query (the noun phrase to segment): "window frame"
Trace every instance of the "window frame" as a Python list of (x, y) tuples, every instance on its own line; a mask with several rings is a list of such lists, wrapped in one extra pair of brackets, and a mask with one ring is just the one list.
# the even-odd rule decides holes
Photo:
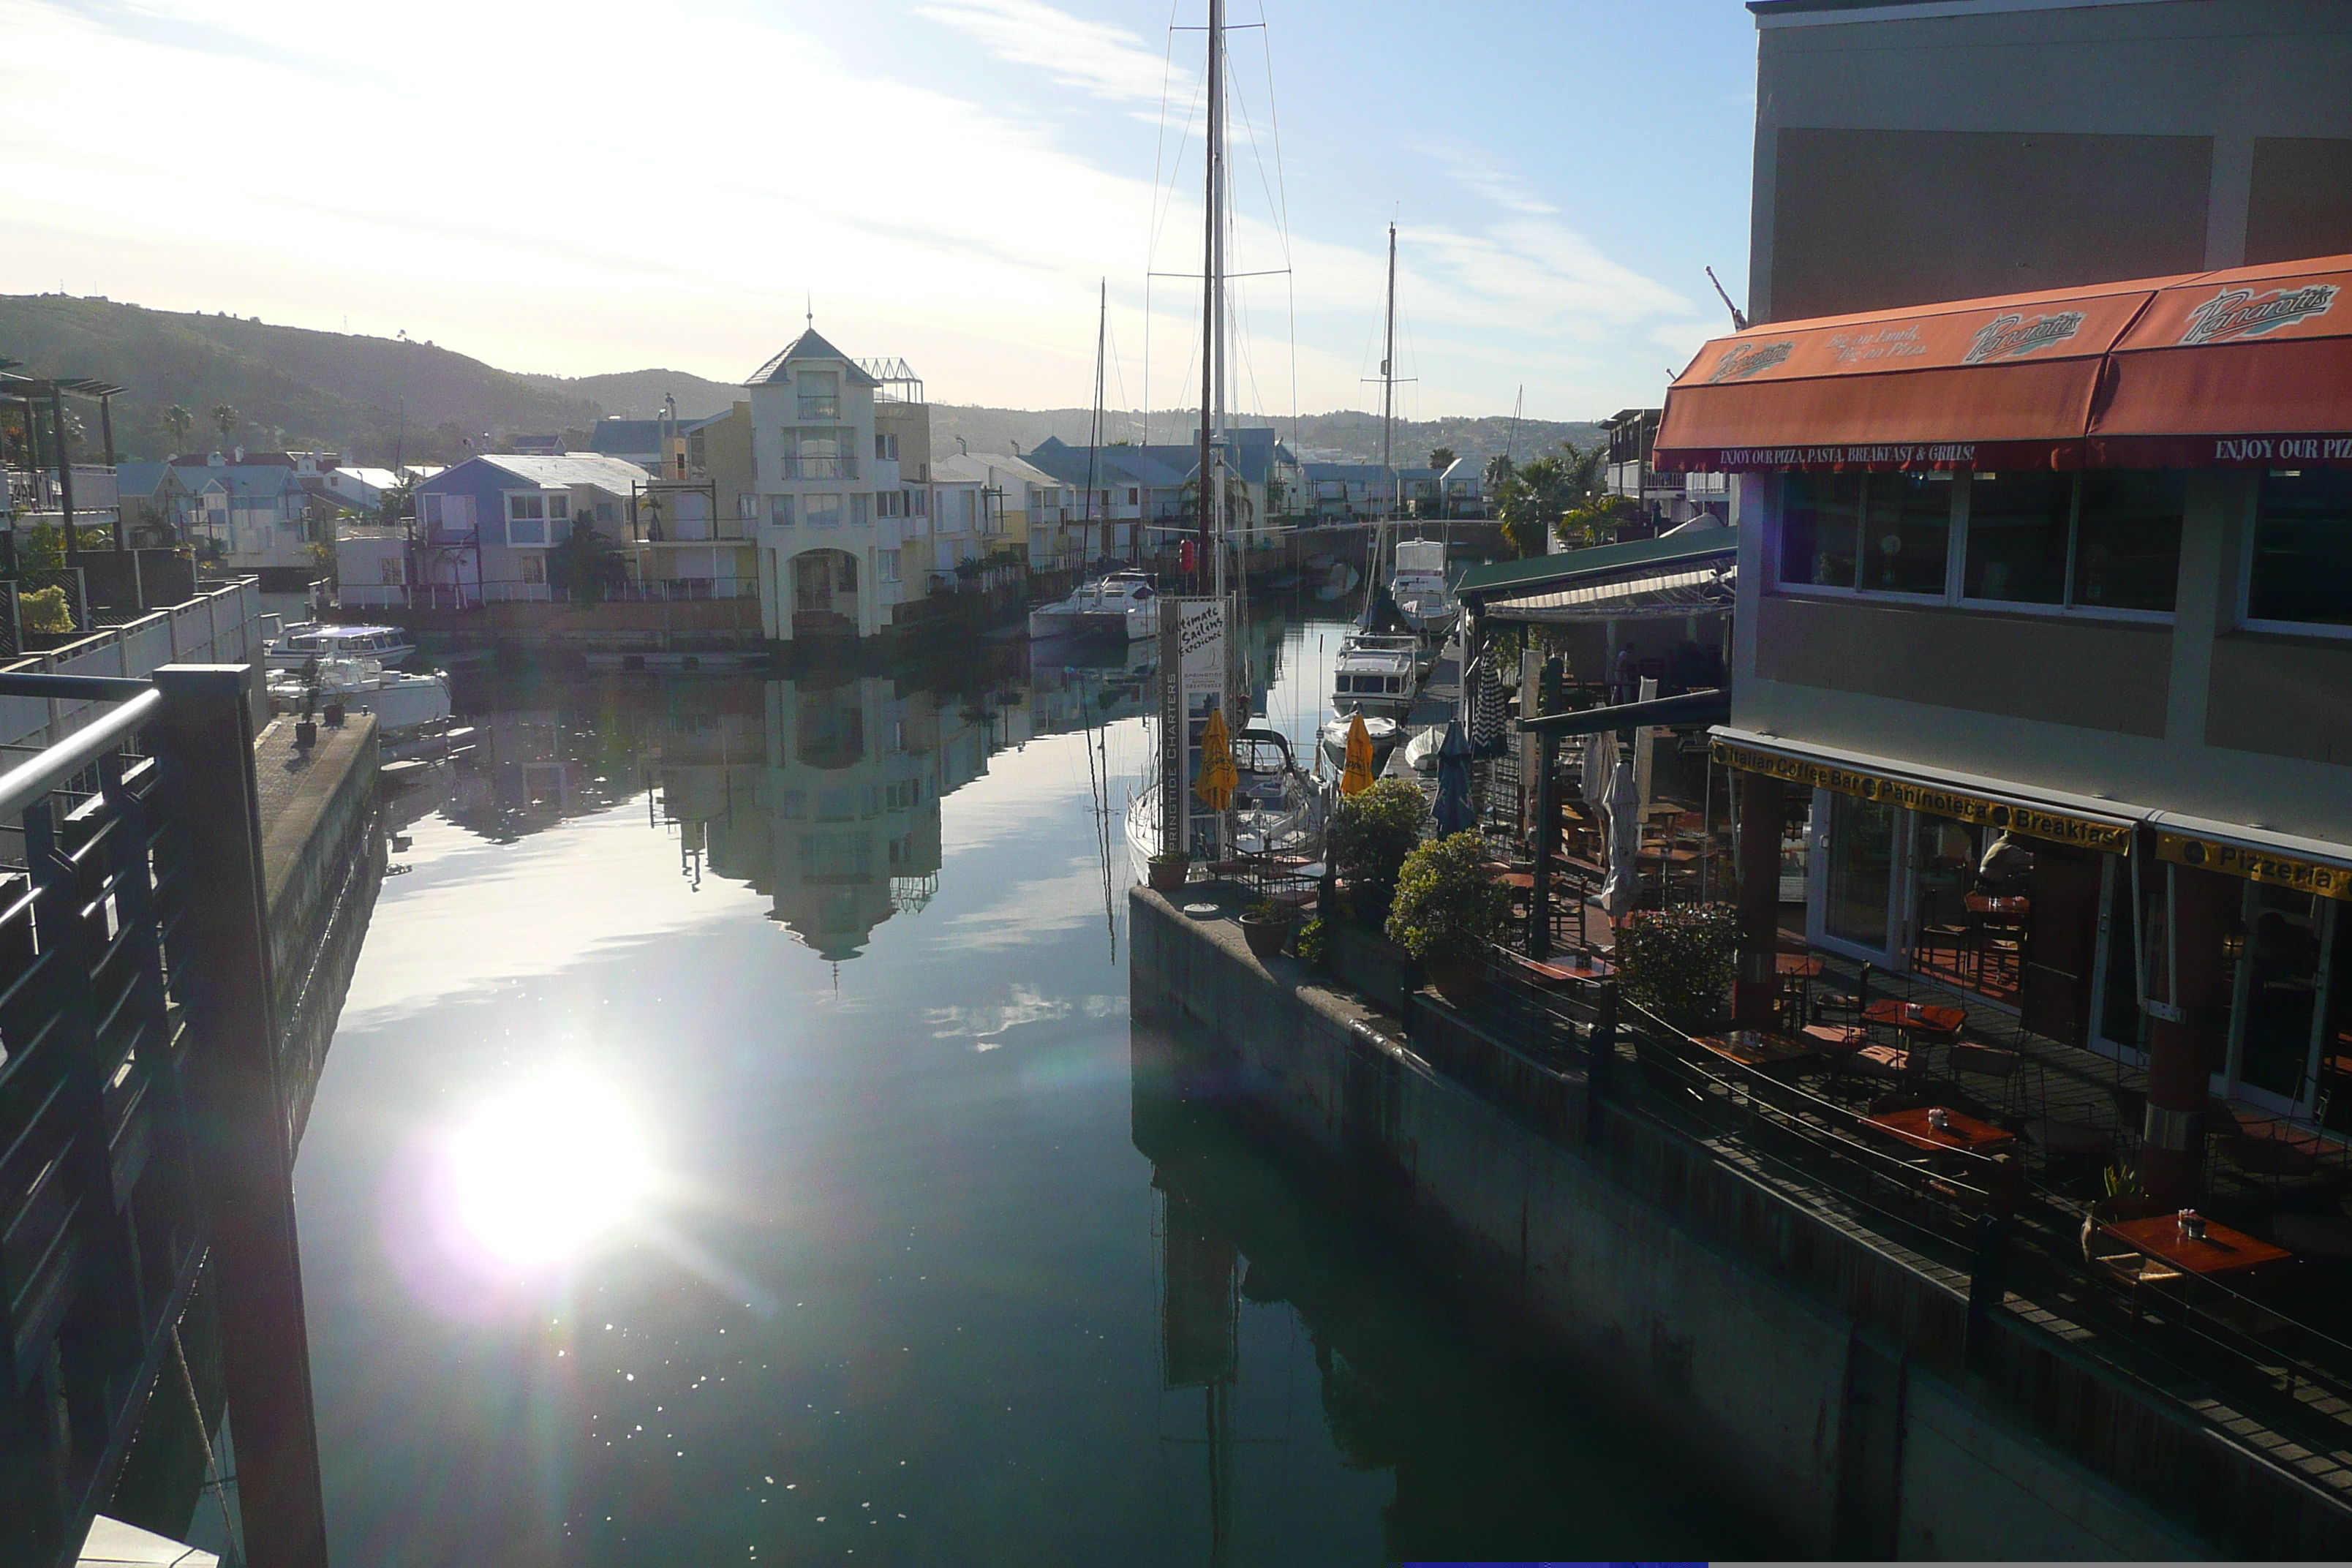
[(2299, 474), (2303, 469), (2261, 471), (2256, 476), (2251, 501), (2244, 510), (2232, 619), (2237, 629), (2266, 635), (2352, 642), (2352, 625), (2274, 620), (2252, 616), (2252, 595), (2256, 543), (2261, 522), (2261, 479), (2275, 474)]
[[(1939, 595), (1789, 582), (1782, 576), (1786, 485), (1775, 486), (1769, 505), (1771, 525), (1766, 554), (1772, 592), (1780, 595), (1921, 606), (1938, 605), (1958, 609), (2073, 619), (2172, 626), (2178, 618), (2179, 580), (2176, 574), (2176, 610), (2164, 611), (2074, 604), (2084, 469), (2072, 472), (2063, 580), (2066, 601), (2057, 604), (1979, 598), (1966, 595), (1966, 563), (1975, 471), (1962, 470), (1953, 473), (1953, 513), (1948, 537), (1944, 590)], [(2248, 623), (2242, 615), (2251, 591), (2246, 570), (2240, 571), (2240, 623), (2256, 630), (2284, 630), (2286, 623)], [(2253, 531), (2251, 521), (2246, 530), (2246, 563), (2250, 567)], [(1858, 532), (1855, 555), (1858, 575), (1864, 543)], [(2352, 627), (2334, 628), (2334, 635), (2352, 637)], [(2296, 630), (2306, 635), (2326, 629), (2297, 626)], [(1804, 469), (1777, 475), (1785, 482)], [(1868, 489), (1864, 487), (1866, 525)]]

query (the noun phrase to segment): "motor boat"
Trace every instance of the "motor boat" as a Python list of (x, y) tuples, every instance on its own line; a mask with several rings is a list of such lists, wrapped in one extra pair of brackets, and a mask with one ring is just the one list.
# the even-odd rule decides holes
[(1450, 628), (1460, 611), (1445, 583), (1445, 545), (1442, 541), (1400, 541), (1393, 548), (1394, 563), (1389, 586), (1391, 596), (1405, 620), (1423, 637), (1436, 637)]
[(1333, 712), (1342, 718), (1357, 713), (1400, 721), (1406, 716), (1417, 696), (1422, 670), (1420, 642), (1416, 637), (1391, 637), (1360, 634), (1346, 638), (1336, 656), (1332, 701)]
[(374, 658), (320, 658), (313, 672), (307, 664), (302, 670), (272, 669), (267, 688), (273, 710), (282, 713), (339, 702), (348, 710), (373, 713), (383, 735), (402, 735), (446, 720), (451, 711), (448, 684), (445, 677), (387, 670)]
[[(1323, 754), (1338, 769), (1345, 769), (1346, 747), (1355, 714), (1344, 714), (1324, 722), (1318, 732), (1318, 744)], [(1388, 717), (1365, 715), (1364, 720), (1368, 738), (1372, 747), (1375, 768), (1398, 742), (1401, 729), (1396, 720)]]
[(271, 669), (299, 670), (310, 660), (351, 658), (373, 659), (387, 668), (397, 667), (417, 652), (416, 644), (403, 628), (376, 625), (343, 625), (310, 622), (287, 627), (283, 635), (267, 644), (266, 660)]
[(1437, 768), (1444, 727), (1441, 725), (1429, 725), (1412, 737), (1405, 746), (1404, 762), (1416, 773), (1433, 773)]
[[(1233, 756), (1238, 778), (1228, 815), (1233, 829), (1231, 847), (1238, 854), (1283, 856), (1308, 862), (1320, 858), (1332, 795), (1331, 786), (1297, 764), (1286, 738), (1273, 729), (1255, 724), (1244, 728), (1233, 741)], [(1138, 881), (1147, 879), (1150, 859), (1158, 853), (1161, 840), (1160, 787), (1156, 778), (1130, 796), (1126, 816), (1126, 832)]]
[(1085, 584), (1065, 599), (1031, 611), (1028, 623), (1030, 637), (1040, 640), (1054, 637), (1124, 637), (1130, 642), (1158, 636), (1157, 594), (1147, 573), (1123, 569)]

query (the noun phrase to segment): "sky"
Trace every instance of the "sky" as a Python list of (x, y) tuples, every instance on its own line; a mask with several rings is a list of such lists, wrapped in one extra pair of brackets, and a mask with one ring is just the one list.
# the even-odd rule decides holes
[[(1199, 294), (1198, 275), (1205, 0), (701, 0), (687, 7), (461, 0), (0, 0), (0, 294), (55, 291), (437, 342), (507, 369), (576, 375), (660, 366), (736, 382), (802, 329), (805, 313), (846, 353), (907, 359), (936, 401), (1043, 408), (1091, 403), (1099, 286), (1108, 289), (1109, 405), (1167, 407), (1198, 398)], [(1229, 0), (1234, 172), (1235, 296), (1231, 407), (1274, 415), (1377, 405), (1386, 225), (1398, 225), (1399, 413), (1416, 418), (1511, 413), (1579, 420), (1658, 401), (1666, 379), (1728, 321), (1702, 268), (1743, 296), (1755, 84), (1753, 24), (1738, 0), (1461, 0), (1443, 7), (1381, 0)]]

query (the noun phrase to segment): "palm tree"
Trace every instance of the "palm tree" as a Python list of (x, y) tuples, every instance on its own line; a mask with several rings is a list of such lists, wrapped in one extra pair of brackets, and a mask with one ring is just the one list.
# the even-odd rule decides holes
[(1441, 475), (1455, 461), (1457, 454), (1450, 447), (1440, 445), (1432, 450), (1429, 457), (1429, 467)]
[(162, 417), (163, 425), (171, 440), (175, 455), (184, 449), (194, 422), (193, 415), (184, 407), (175, 403), (165, 410)]
[(238, 412), (233, 405), (224, 403), (214, 406), (211, 412), (211, 420), (218, 431), (222, 443), (226, 445), (242, 418)]

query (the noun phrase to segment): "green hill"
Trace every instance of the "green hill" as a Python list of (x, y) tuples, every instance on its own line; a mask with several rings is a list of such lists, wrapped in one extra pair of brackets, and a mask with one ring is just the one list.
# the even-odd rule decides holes
[[(126, 458), (170, 455), (163, 412), (175, 403), (195, 416), (188, 446), (347, 450), (361, 463), (450, 462), (515, 434), (561, 434), (569, 447), (585, 447), (592, 425), (604, 415), (653, 417), (669, 395), (683, 419), (722, 413), (744, 390), (684, 372), (651, 369), (574, 378), (507, 372), (428, 342), (321, 331), (226, 316), (166, 312), (96, 298), (0, 295), (0, 358), (22, 361), (21, 374), (100, 378), (126, 387), (112, 406), (117, 453)], [(1418, 465), (1440, 444), (1478, 462), (1508, 446), (1520, 461), (1598, 435), (1594, 426), (1494, 417), (1397, 421), (1394, 449), (1400, 466)], [(961, 436), (972, 451), (1027, 450), (1051, 434), (1082, 444), (1091, 421), (1089, 409), (1025, 410), (933, 404), (933, 449), (949, 453)], [(1380, 422), (1372, 414), (1342, 411), (1270, 422), (1310, 456), (1377, 462)], [(1152, 441), (1187, 441), (1196, 425), (1191, 410), (1155, 413), (1149, 424)], [(1106, 440), (1140, 436), (1142, 416), (1117, 411), (1105, 416)], [(210, 411), (226, 404), (240, 416), (226, 442), (215, 432)], [(93, 447), (97, 433), (94, 411), (79, 411)]]
[[(163, 312), (98, 299), (0, 295), (0, 356), (22, 362), (21, 374), (101, 378), (126, 387), (112, 406), (117, 451), (125, 458), (166, 456), (171, 444), (162, 416), (175, 402), (196, 417), (191, 446), (221, 445), (210, 410), (226, 403), (242, 416), (228, 443), (268, 448), (310, 447), (352, 451), (360, 461), (382, 464), (399, 452), (410, 460), (446, 461), (463, 455), (469, 434), (584, 430), (600, 416), (597, 404), (432, 344), (273, 325), (222, 315)], [(83, 414), (93, 440), (97, 419)]]

